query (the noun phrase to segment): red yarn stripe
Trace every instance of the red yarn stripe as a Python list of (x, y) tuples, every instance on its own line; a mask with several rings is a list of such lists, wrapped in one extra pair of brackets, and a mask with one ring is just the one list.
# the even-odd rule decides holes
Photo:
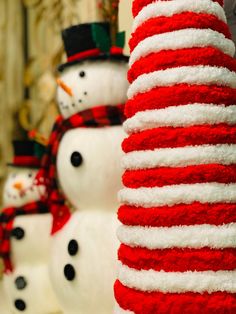
[(225, 270), (232, 270), (236, 269), (236, 249), (213, 249), (209, 248), (195, 249), (191, 249), (187, 248), (183, 249), (174, 248), (170, 249), (156, 250), (151, 250), (143, 248), (133, 248), (121, 243), (118, 253), (118, 257), (121, 262), (131, 268), (139, 270), (143, 269), (148, 270), (152, 269), (158, 271), (174, 272), (197, 271), (206, 271), (210, 270), (214, 271)]
[(217, 164), (209, 164), (207, 165), (201, 165), (182, 167), (170, 168), (172, 167), (163, 167), (152, 169), (128, 170), (124, 173), (123, 178), (123, 184), (127, 187), (131, 188), (150, 187), (161, 187), (167, 185), (190, 184), (210, 182), (227, 183), (231, 183), (236, 182), (236, 165), (226, 165), (228, 166)]
[(204, 13), (186, 12), (176, 14), (168, 17), (164, 16), (157, 17), (148, 19), (136, 29), (131, 38), (129, 42), (131, 53), (137, 44), (146, 38), (151, 36), (168, 32), (190, 28), (201, 29), (211, 29), (220, 33), (224, 34), (226, 38), (231, 38), (231, 34), (228, 27), (226, 23), (222, 21), (217, 17), (211, 14)]
[[(158, 1), (159, 0), (134, 0), (133, 3), (132, 10), (134, 18), (143, 8), (144, 7), (151, 3)], [(218, 2), (222, 7), (223, 5), (223, 0), (213, 0), (213, 2)], [(168, 0), (161, 0), (164, 1), (170, 1)]]
[(195, 202), (191, 204), (180, 204), (172, 206), (164, 206), (147, 208), (130, 206), (131, 205), (123, 205), (119, 207), (118, 214), (118, 218), (122, 223), (126, 225), (141, 226), (164, 227), (169, 227), (181, 225), (187, 225), (185, 226), (206, 224), (217, 225), (228, 224), (232, 222), (236, 222), (236, 204), (227, 203), (207, 204), (202, 204), (198, 202)]
[(114, 286), (116, 300), (122, 309), (132, 311), (136, 314), (145, 314), (149, 313), (156, 314), (211, 314), (231, 314), (236, 313), (236, 294), (223, 292), (218, 292), (209, 294), (207, 293), (178, 293), (144, 292), (135, 290), (124, 286), (117, 280)]
[(173, 50), (168, 50), (162, 51), (155, 53), (150, 54), (145, 57), (143, 57), (134, 63), (128, 72), (128, 79), (131, 84), (139, 75), (160, 70), (164, 70), (168, 68), (172, 68), (182, 66), (190, 66), (205, 65), (221, 67), (225, 67), (232, 71), (236, 71), (236, 60), (217, 49), (212, 47), (204, 47), (202, 48), (193, 48)]
[(127, 153), (132, 151), (147, 150), (153, 150), (159, 148), (172, 148), (190, 146), (209, 144), (209, 145), (220, 144), (236, 144), (236, 126), (231, 126), (224, 124), (219, 124), (217, 125), (206, 125), (185, 127), (163, 127), (145, 130), (138, 133), (131, 134), (130, 136), (123, 141), (122, 146), (124, 152)]
[(178, 85), (162, 87), (157, 87), (146, 93), (141, 93), (137, 95), (132, 99), (128, 100), (125, 107), (125, 113), (127, 117), (133, 116), (136, 112), (143, 111), (149, 109), (159, 109), (174, 106), (198, 103), (208, 104), (209, 103), (229, 105), (233, 105), (236, 104), (236, 89), (231, 88), (222, 86), (210, 85), (212, 86), (204, 85), (196, 85), (180, 84)]
[(34, 156), (14, 156), (13, 165), (14, 166), (18, 167), (16, 166), (29, 167), (40, 167), (40, 161), (38, 157)]

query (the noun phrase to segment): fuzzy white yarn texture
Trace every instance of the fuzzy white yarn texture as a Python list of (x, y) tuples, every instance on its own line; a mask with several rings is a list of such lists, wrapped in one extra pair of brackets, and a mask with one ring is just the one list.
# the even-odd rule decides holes
[(170, 2), (160, 1), (151, 3), (143, 8), (135, 18), (133, 24), (133, 31), (134, 31), (147, 20), (153, 18), (163, 16), (171, 17), (172, 15), (181, 13), (186, 12), (203, 13), (210, 14), (214, 15), (224, 22), (226, 22), (225, 14), (223, 9), (217, 2), (213, 2), (210, 0), (206, 0), (190, 1), (186, 5), (186, 0), (173, 0)]
[(236, 105), (229, 106), (227, 107), (223, 105), (205, 104), (196, 103), (182, 106), (178, 106), (168, 107), (164, 109), (149, 110), (145, 111), (137, 112), (132, 118), (128, 119), (124, 122), (124, 127), (125, 131), (129, 134), (136, 133), (140, 131), (149, 129), (157, 127), (169, 127), (167, 126), (179, 127), (199, 125), (209, 124), (211, 125), (221, 123), (225, 123), (229, 125), (232, 125), (236, 123)]
[(183, 29), (156, 35), (146, 38), (140, 42), (135, 48), (132, 53), (130, 57), (129, 65), (131, 67), (133, 63), (141, 58), (146, 56), (151, 53), (169, 49), (174, 50), (185, 48), (201, 47), (212, 46), (233, 57), (235, 52), (235, 48), (234, 44), (232, 40), (228, 39), (222, 34), (216, 31), (209, 29)]
[(186, 83), (190, 85), (210, 85), (227, 86), (232, 88), (236, 88), (236, 73), (231, 71), (226, 68), (222, 67), (202, 66), (185, 66), (181, 67), (175, 68), (165, 70), (155, 71), (151, 73), (140, 75), (130, 86), (128, 90), (128, 97), (133, 98), (136, 94), (141, 93), (147, 92), (156, 87), (163, 86), (172, 86), (178, 84)]

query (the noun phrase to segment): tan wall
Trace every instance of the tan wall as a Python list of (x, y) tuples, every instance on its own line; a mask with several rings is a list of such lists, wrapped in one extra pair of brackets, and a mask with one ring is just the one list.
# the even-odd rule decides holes
[(130, 36), (132, 23), (132, 14), (131, 10), (132, 0), (121, 0), (120, 3), (119, 21), (120, 25), (120, 30), (125, 30), (126, 32), (126, 44), (125, 51), (128, 55), (129, 54), (128, 41)]

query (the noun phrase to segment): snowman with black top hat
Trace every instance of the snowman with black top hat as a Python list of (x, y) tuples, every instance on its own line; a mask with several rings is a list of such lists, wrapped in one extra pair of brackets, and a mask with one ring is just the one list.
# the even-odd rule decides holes
[(52, 222), (52, 217), (45, 202), (45, 189), (44, 185), (36, 186), (33, 184), (40, 165), (40, 161), (44, 150), (44, 146), (34, 141), (13, 141), (14, 155), (13, 163), (9, 164), (9, 173), (4, 186), (3, 195), (3, 200), (4, 208), (1, 213), (0, 218), (0, 255), (3, 259), (4, 265), (3, 285), (6, 294), (9, 307), (12, 313), (41, 314), (55, 313), (59, 311), (59, 306), (50, 283), (47, 264), (48, 264), (51, 240), (50, 233)]
[[(113, 288), (116, 272), (116, 252), (118, 244), (116, 237), (117, 220), (116, 213), (118, 206), (117, 193), (121, 186), (121, 143), (124, 137), (122, 126), (124, 119), (124, 106), (128, 85), (126, 78), (128, 58), (123, 54), (124, 34), (120, 32), (116, 38), (116, 43), (112, 43), (110, 33), (110, 26), (107, 22), (82, 24), (70, 27), (62, 32), (68, 62), (59, 66), (59, 72), (57, 98), (61, 115), (55, 123), (49, 142), (46, 155), (43, 160), (43, 168), (37, 178), (39, 185), (40, 180), (44, 180), (47, 187), (51, 211), (53, 215), (53, 234), (52, 257), (50, 265), (50, 272), (53, 286), (65, 314), (111, 314), (114, 306)], [(73, 215), (69, 208), (74, 207)]]

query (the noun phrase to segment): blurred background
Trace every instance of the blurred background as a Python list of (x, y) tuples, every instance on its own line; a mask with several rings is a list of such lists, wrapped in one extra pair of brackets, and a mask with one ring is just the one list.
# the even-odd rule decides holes
[[(86, 22), (101, 21), (106, 19), (101, 8), (102, 4), (109, 5), (111, 0), (0, 0), (0, 194), (7, 170), (6, 165), (12, 158), (11, 140), (25, 138), (30, 130), (36, 129), (47, 139), (53, 123), (58, 113), (55, 102), (56, 80), (56, 67), (64, 60), (64, 53), (61, 38), (61, 30), (71, 25)], [(126, 42), (129, 37), (132, 22), (131, 13), (131, 6), (132, 0), (117, 0), (119, 4), (119, 28), (126, 31)], [(128, 55), (128, 47), (126, 43), (126, 52)]]

